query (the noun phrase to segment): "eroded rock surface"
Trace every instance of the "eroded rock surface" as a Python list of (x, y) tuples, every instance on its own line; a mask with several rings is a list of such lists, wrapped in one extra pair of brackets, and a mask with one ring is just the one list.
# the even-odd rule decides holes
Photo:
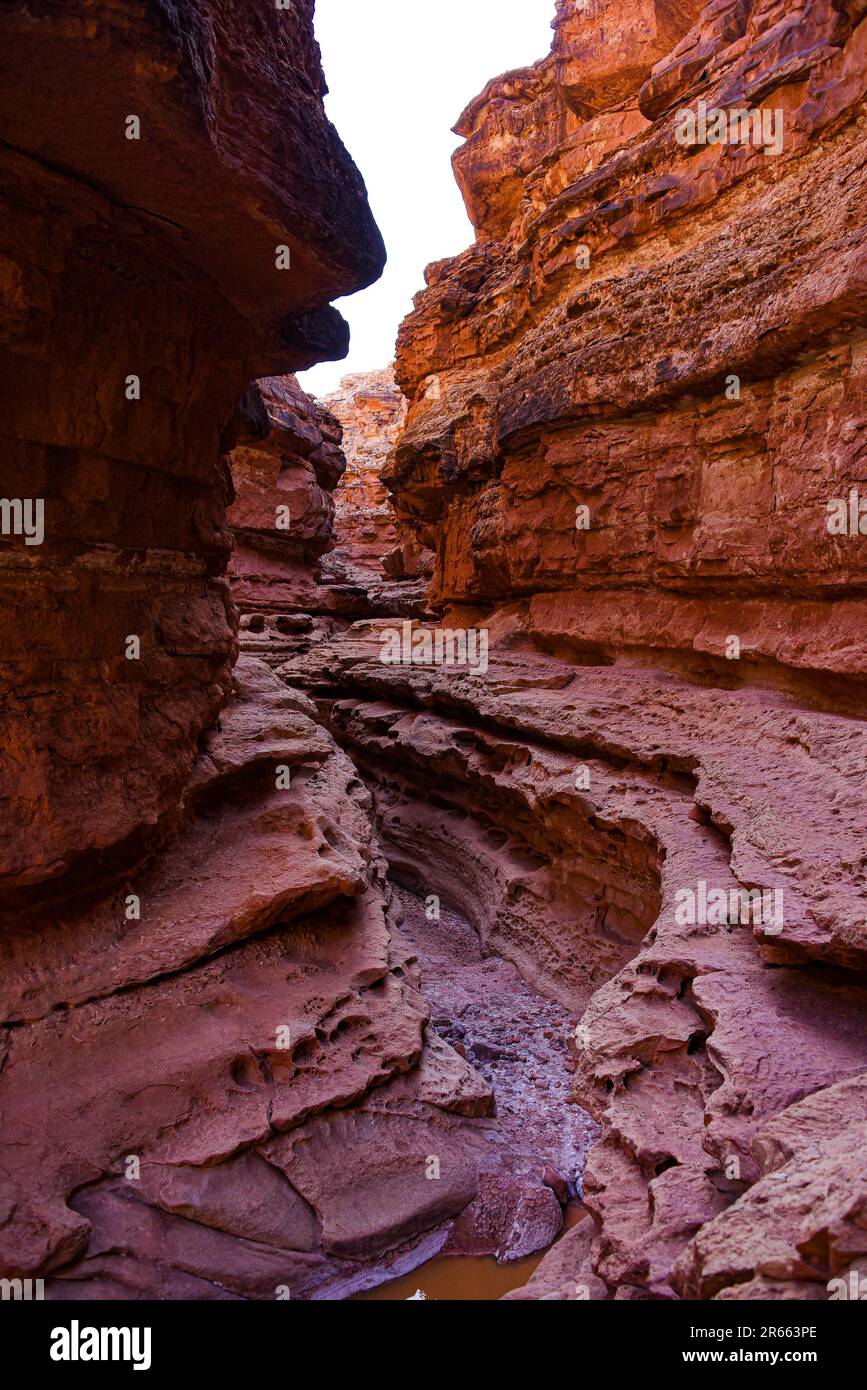
[(50, 1297), (341, 1297), (405, 1270), (446, 1247), (515, 1258), (549, 1243), (562, 1223), (562, 1209), (538, 1156), (499, 1137), (490, 1088), (472, 1065), (432, 1029), (415, 953), (403, 938), (376, 839), (370, 797), (351, 762), (313, 717), (316, 708), (257, 659), (244, 656), (235, 671), (236, 692), (195, 766), (183, 830), (110, 897), (86, 895), (57, 914), (21, 914), (3, 921), (2, 1220), (2, 1268), (20, 1274), (51, 1274)]
[(427, 591), (434, 555), (419, 548), (410, 532), (399, 536), (394, 511), (379, 475), (405, 415), (405, 403), (388, 371), (344, 378), (343, 390), (322, 403), (304, 392), (294, 377), (269, 378), (253, 383), (233, 423), (234, 446), (229, 456), (236, 495), (228, 517), (235, 538), (230, 571), (233, 600), (240, 609), (240, 649), (277, 665), (363, 616), (423, 616), (427, 611)]
[[(305, 683), (329, 709), (329, 723), (375, 791), (384, 846), (397, 874), (457, 905), (474, 920), (485, 944), (581, 1017), (572, 1042), (577, 1069), (575, 1097), (603, 1127), (584, 1174), (584, 1199), (597, 1222), (592, 1257), (563, 1282), (610, 1296), (708, 1296), (727, 1281), (701, 1283), (701, 1237), (729, 1207), (732, 1220), (767, 1167), (765, 1126), (809, 1096), (820, 1104), (828, 1088), (867, 1070), (867, 998), (859, 940), (863, 887), (851, 871), (851, 854), (863, 857), (862, 768), (866, 735), (858, 720), (796, 706), (772, 692), (716, 690), (642, 667), (578, 667), (535, 651), (512, 617), (492, 619), (491, 633), (501, 632), (485, 676), (454, 668), (382, 663), (384, 624), (364, 624), (281, 671), (285, 679)], [(731, 893), (759, 885), (782, 893), (783, 918), (765, 923), (730, 911)], [(801, 1297), (799, 1281), (835, 1278), (840, 1260), (819, 1259), (810, 1271), (793, 1258), (777, 1268), (776, 1297)], [(858, 1248), (861, 1198), (858, 1186), (833, 1205), (841, 1249)], [(681, 895), (702, 885), (726, 892), (726, 911), (690, 922)], [(826, 1229), (822, 1209), (814, 1212), (816, 1252)], [(802, 1148), (813, 1142), (807, 1108)]]
[[(867, 1067), (865, 1020), (865, 544), (859, 517), (864, 484), (867, 207), (863, 157), (867, 37), (866, 7), (813, 0), (782, 8), (771, 0), (663, 6), (558, 3), (554, 48), (543, 64), (495, 79), (461, 117), (455, 169), (478, 239), (466, 253), (434, 265), (399, 338), (395, 376), (410, 401), (406, 427), (385, 473), (399, 517), (437, 557), (430, 599), (449, 630), (486, 629), (492, 646), (488, 672), (390, 662), (376, 626), (361, 626), (310, 658), (306, 679), (330, 702), (337, 736), (379, 766), (397, 817), (407, 778), (434, 785), (440, 828), (425, 837), (410, 820), (405, 844), (450, 840), (463, 878), (493, 813), (506, 862), (516, 833), (541, 857), (529, 877), (487, 870), (485, 924), (570, 993), (585, 989), (576, 1041), (577, 1095), (604, 1130), (588, 1161), (584, 1196), (596, 1223), (592, 1247), (575, 1235), (575, 1278), (564, 1271), (562, 1251), (541, 1296), (570, 1297), (581, 1280), (599, 1297), (829, 1297), (830, 1280), (856, 1266), (863, 1249), (863, 1183), (842, 1171), (861, 1122), (859, 1079)], [(573, 824), (578, 856), (599, 857), (601, 830), (617, 826), (616, 874), (594, 884), (605, 906), (622, 913), (623, 885), (632, 881), (643, 907), (615, 950), (559, 865), (550, 807), (533, 800), (563, 756), (556, 807), (584, 807)], [(685, 110), (698, 114), (723, 109), (725, 138), (682, 137)], [(733, 904), (689, 920), (689, 903), (711, 887)], [(768, 895), (760, 918), (739, 908), (745, 892)], [(770, 1155), (778, 1133), (788, 1135), (786, 1173)], [(478, 747), (485, 746), (480, 796), (470, 799)], [(532, 821), (515, 811), (515, 785), (523, 779)], [(755, 115), (730, 139), (736, 110)]]
[(318, 631), (317, 620), (340, 606), (320, 584), (319, 560), (333, 547), (334, 491), (346, 467), (340, 422), (303, 390), (293, 375), (260, 380), (253, 384), (241, 404), (233, 425), (234, 445), (229, 456), (236, 497), (227, 515), (235, 538), (230, 571), (233, 598), (239, 610), (241, 650), (275, 663), (286, 658), (296, 647), (300, 635)]
[[(495, 80), (461, 117), (455, 169), (479, 237), (469, 252), (434, 266), (399, 339), (396, 375), (410, 409), (384, 474), (401, 525), (437, 557), (430, 598), (451, 630), (485, 629), (490, 659), (475, 670), (384, 658), (394, 621), (334, 627), (279, 669), (285, 681), (310, 693), (371, 792), (377, 839), (398, 881), (422, 897), (433, 892), (476, 931), (484, 953), (504, 957), (539, 992), (579, 1021), (572, 1036), (576, 1138), (601, 1127), (583, 1173), (572, 1173), (592, 1218), (562, 1240), (520, 1298), (821, 1298), (863, 1266), (863, 1189), (858, 1167), (867, 1054), (865, 899), (864, 555), (856, 490), (863, 485), (865, 291), (864, 105), (867, 29), (863, 8), (812, 0), (785, 14), (767, 0), (707, 7), (559, 5), (553, 51), (542, 65)], [(682, 109), (699, 104), (766, 110), (780, 141), (680, 142)], [(493, 1248), (491, 1181), (476, 1167), (476, 1194), (462, 1210), (421, 1206), (455, 1223), (441, 1250)], [(392, 1237), (413, 1230), (412, 1201), (378, 1141), (397, 1193)], [(349, 1212), (335, 1215), (334, 1241), (359, 1249), (369, 1238)], [(829, 526), (830, 510), (854, 494), (854, 526)], [(446, 1204), (468, 1191), (456, 1158)], [(492, 1068), (499, 1042), (487, 1038), (477, 1062)], [(538, 1232), (539, 1197), (522, 1208)], [(292, 1134), (278, 1144), (296, 1162)]]
[[(308, 0), (277, 11), (227, 4), (7, 6), (3, 12), (4, 404), (3, 494), (44, 501), (44, 536), (4, 523), (0, 568), (3, 577), (0, 1114), (0, 1273), (47, 1278), (50, 1298), (261, 1298), (334, 1296), (412, 1265), (445, 1242), (449, 1220), (475, 1197), (476, 1177), (466, 1100), (482, 1083), (442, 1039), (426, 1046), (427, 1007), (393, 914), (366, 789), (304, 695), (289, 691), (262, 661), (237, 657), (236, 616), (226, 577), (231, 521), (241, 541), (238, 583), (260, 592), (292, 577), (242, 562), (266, 537), (270, 508), (285, 497), (302, 561), (330, 545), (331, 494), (343, 465), (338, 428), (282, 375), (345, 349), (345, 327), (327, 302), (375, 278), (384, 258), (359, 177), (322, 112), (323, 83)], [(402, 1217), (348, 1241), (337, 1183), (319, 1195), (304, 1177), (300, 1139), (322, 1132), (316, 1158), (391, 1183), (398, 1161), (405, 1172)], [(442, 1152), (443, 1187), (425, 1180), (425, 1157)], [(226, 454), (240, 448), (237, 508)], [(382, 1113), (362, 1113), (371, 1093), (382, 1093)], [(295, 1159), (276, 1142), (293, 1130)]]
[[(55, 880), (72, 869), (84, 877), (109, 855), (130, 861), (150, 845), (178, 804), (197, 753), (197, 741), (228, 698), (236, 643), (225, 574), (230, 542), (225, 519), (232, 486), (221, 448), (224, 433), (252, 377), (303, 367), (346, 351), (346, 326), (328, 301), (376, 279), (385, 258), (361, 180), (322, 109), (324, 83), (312, 28), (313, 0), (282, 9), (192, 0), (170, 5), (59, 2), (5, 5), (2, 17), (2, 215), (0, 349), (3, 498), (43, 504), (44, 535), (34, 544), (4, 524), (0, 545), (2, 701), (0, 747), (0, 885), (5, 891)], [(279, 269), (279, 247), (285, 247), (292, 269)]]
[[(574, 87), (563, 73), (578, 42), (595, 45), (595, 62), (616, 61), (620, 11), (657, 8), (590, 5), (558, 30), (553, 66), (544, 66), (545, 100), (508, 81), (495, 85), (473, 109), (473, 134), (455, 158), (465, 181), (519, 179), (508, 215), (459, 258), (429, 267), (428, 286), (401, 330), (396, 371), (410, 402), (408, 425), (388, 471), (399, 514), (437, 551), (435, 602), (527, 601), (540, 644), (592, 657), (621, 653), (697, 676), (753, 677), (826, 694), (833, 705), (864, 689), (864, 549), (857, 536), (829, 533), (827, 505), (862, 483), (865, 229), (862, 162), (866, 35), (861, 11), (814, 0), (782, 15), (777, 4), (753, 2), (710, 7), (640, 89), (553, 139), (545, 120), (551, 102), (574, 118)], [(727, 108), (759, 103), (780, 118), (784, 142), (778, 155), (744, 144), (678, 144), (678, 112), (699, 102)], [(536, 129), (547, 132), (531, 169), (522, 169)], [(728, 664), (726, 640), (740, 638), (740, 666)], [(521, 142), (499, 138), (508, 119), (522, 130)], [(699, 7), (678, 6), (685, 30)]]
[(360, 373), (342, 378), (339, 389), (324, 398), (323, 403), (339, 420), (343, 430), (343, 445), (347, 465), (336, 494), (335, 543), (352, 562), (381, 573), (383, 556), (398, 543), (398, 533), (391, 499), (380, 478), (390, 451), (401, 433), (406, 415), (406, 401), (395, 383), (392, 368), (376, 372)]

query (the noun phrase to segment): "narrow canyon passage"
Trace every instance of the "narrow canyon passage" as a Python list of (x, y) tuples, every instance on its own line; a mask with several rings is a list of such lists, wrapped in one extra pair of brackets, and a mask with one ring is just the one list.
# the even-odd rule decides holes
[[(462, 94), (452, 162), (466, 249), (421, 263), (379, 360), (334, 368), (318, 397), (304, 374), (347, 359), (350, 328), (333, 305), (377, 284), (388, 259), (363, 178), (330, 120), (315, 0), (8, 0), (0, 17), (0, 847), (0, 1291), (37, 1287), (47, 1303), (338, 1302), (408, 1298), (578, 1302), (633, 1305), (867, 1299), (867, 167), (867, 0), (552, 0), (548, 56)], [(409, 198), (410, 174), (433, 186), (426, 156), (395, 154), (395, 119), (410, 132), (425, 103), (395, 99), (403, 64), (441, 90), (443, 69), (387, 48), (390, 31), (349, 0), (366, 33), (349, 69), (381, 116), (388, 194), (428, 230), (427, 204)], [(406, 3), (406, 15), (465, 57), (462, 33)]]
[(589, 1116), (571, 1102), (572, 1077), (575, 1067), (566, 1047), (578, 1021), (557, 1003), (546, 999), (532, 988), (510, 962), (483, 954), (476, 930), (454, 910), (442, 905), (439, 920), (429, 918), (424, 898), (406, 889), (396, 888), (400, 927), (418, 955), (421, 968), (423, 993), (432, 1007), (432, 1027), (479, 1071), (493, 1091), (499, 1131), (510, 1148), (519, 1149), (544, 1168), (547, 1181), (562, 1195), (580, 1195), (587, 1148), (599, 1132)]
[[(505, 1162), (514, 1162), (514, 1155), (536, 1169), (565, 1205), (564, 1218), (568, 1223), (582, 1213), (571, 1199), (580, 1194), (587, 1149), (599, 1130), (571, 1096), (574, 1066), (566, 1046), (576, 1022), (562, 1006), (539, 995), (509, 962), (483, 954), (477, 932), (460, 914), (446, 906), (442, 883), (435, 883), (425, 897), (395, 884), (399, 927), (419, 958), (422, 991), (432, 1010), (432, 1028), (477, 1070), (493, 1093), (487, 1136), (492, 1152), (502, 1148)], [(525, 1285), (544, 1254), (544, 1246), (535, 1254), (500, 1263), (490, 1256), (445, 1255), (359, 1298), (388, 1299), (412, 1296), (418, 1289), (427, 1297), (490, 1299)], [(443, 877), (448, 882), (448, 866), (443, 865)]]

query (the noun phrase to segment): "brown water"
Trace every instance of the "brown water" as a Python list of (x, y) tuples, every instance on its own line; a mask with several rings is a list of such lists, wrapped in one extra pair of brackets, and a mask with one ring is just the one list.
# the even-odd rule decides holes
[[(428, 1262), (409, 1274), (365, 1292), (354, 1295), (351, 1301), (387, 1301), (408, 1300), (420, 1289), (429, 1300), (450, 1301), (495, 1301), (507, 1293), (526, 1284), (549, 1251), (543, 1251), (514, 1262), (501, 1264), (492, 1257), (440, 1257)], [(565, 1212), (563, 1234), (587, 1216), (581, 1204), (571, 1204)]]
[(371, 1290), (352, 1296), (355, 1301), (408, 1300), (420, 1289), (429, 1300), (496, 1300), (506, 1293), (525, 1284), (538, 1266), (545, 1252), (507, 1264), (498, 1264), (493, 1257), (451, 1257), (434, 1260), (407, 1275)]

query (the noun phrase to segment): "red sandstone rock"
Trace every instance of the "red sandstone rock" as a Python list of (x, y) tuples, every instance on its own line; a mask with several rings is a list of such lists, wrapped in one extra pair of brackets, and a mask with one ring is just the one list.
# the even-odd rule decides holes
[[(469, 1182), (431, 1210), (429, 1186), (369, 1271), (323, 1248), (323, 1221), (257, 1148), (335, 1107), (342, 1112), (407, 1072), (418, 1086), (400, 1099), (426, 1152), (430, 1127), (473, 1126), (482, 1084), (444, 1042), (425, 1046), (426, 1009), (411, 956), (393, 925), (366, 792), (348, 760), (314, 720), (315, 708), (249, 660), (230, 676), (237, 646), (226, 578), (232, 484), (223, 454), (239, 443), (238, 533), (260, 544), (275, 491), (289, 496), (301, 559), (329, 544), (330, 494), (342, 469), (337, 430), (290, 385), (271, 380), (248, 395), (243, 429), (229, 426), (251, 378), (307, 365), (345, 345), (341, 323), (326, 302), (376, 276), (383, 254), (357, 175), (321, 111), (323, 86), (307, 0), (282, 11), (197, 3), (160, 6), (8, 6), (3, 18), (3, 201), (4, 495), (45, 498), (44, 544), (4, 535), (0, 879), (4, 1035), (0, 1076), (0, 1268), (4, 1276), (52, 1275), (49, 1297), (272, 1297), (348, 1291), (441, 1248), (449, 1229), (427, 1231), (474, 1196), (474, 1158), (463, 1159)], [(361, 1145), (341, 1158), (373, 1173), (375, 1156)], [(292, 274), (277, 271), (274, 244), (291, 248)], [(140, 142), (124, 138), (131, 105), (141, 119)], [(127, 661), (130, 634), (142, 645)]]
[[(846, 865), (863, 854), (863, 815), (850, 784), (863, 759), (864, 732), (852, 718), (794, 708), (775, 693), (714, 691), (642, 668), (577, 667), (521, 648), (518, 624), (495, 614), (490, 632), (502, 635), (486, 676), (448, 668), (384, 665), (379, 658), (385, 624), (365, 625), (283, 669), (283, 676), (333, 695), (350, 686), (354, 697), (331, 706), (331, 725), (375, 790), (386, 852), (399, 875), (421, 874), (421, 884), (473, 915), (487, 947), (507, 956), (545, 993), (584, 1013), (575, 1040), (578, 1098), (604, 1128), (587, 1164), (585, 1199), (597, 1225), (591, 1288), (668, 1298), (684, 1286), (688, 1241), (737, 1199), (758, 1178), (763, 1126), (799, 1101), (867, 1068), (867, 1008), (856, 932), (862, 892)], [(755, 883), (782, 887), (785, 907), (782, 932), (758, 930), (739, 920), (689, 924), (679, 913), (679, 893), (702, 882), (727, 890)], [(816, 930), (817, 922), (838, 923), (836, 959), (858, 969), (804, 969), (805, 941), (816, 941), (814, 960), (826, 958)], [(859, 1197), (841, 1215), (847, 1242), (857, 1238)], [(800, 1296), (785, 1283), (803, 1276), (779, 1269), (773, 1297)], [(804, 1143), (813, 1142), (807, 1110)]]
[[(480, 238), (463, 256), (434, 265), (399, 338), (396, 374), (411, 407), (386, 478), (399, 511), (438, 553), (431, 601), (459, 605), (448, 623), (488, 623), (506, 664), (486, 677), (381, 667), (348, 651), (340, 662), (374, 699), (450, 706), (499, 731), (507, 723), (532, 745), (542, 735), (620, 769), (624, 797), (651, 768), (680, 780), (689, 800), (652, 839), (666, 846), (660, 914), (637, 956), (594, 994), (579, 1028), (577, 1094), (605, 1130), (588, 1163), (586, 1198), (597, 1226), (591, 1266), (615, 1296), (828, 1297), (827, 1280), (861, 1254), (861, 1178), (848, 1198), (841, 1173), (861, 1120), (856, 1079), (865, 1066), (861, 973), (864, 965), (864, 548), (856, 527), (829, 528), (829, 506), (862, 490), (867, 241), (862, 159), (867, 35), (864, 7), (808, 0), (784, 12), (770, 0), (664, 7), (563, 6), (552, 56), (534, 69), (494, 81), (462, 117), (455, 169)], [(677, 893), (701, 881), (784, 893), (783, 921), (757, 926), (679, 924)], [(680, 110), (701, 102), (726, 108), (759, 106), (784, 124), (778, 154), (760, 142), (680, 145), (676, 136)], [(763, 1135), (795, 1131), (791, 1190), (769, 1172)], [(527, 644), (562, 658), (562, 692), (537, 682)], [(319, 665), (337, 690), (339, 675), (324, 652)], [(638, 819), (650, 830), (647, 794)]]
[(679, 1262), (674, 1281), (685, 1297), (731, 1299), (770, 1298), (851, 1299), (852, 1275), (858, 1298), (867, 1266), (867, 1233), (864, 1228), (865, 1154), (865, 1075), (817, 1091), (762, 1125), (752, 1144), (759, 1163), (759, 1178), (741, 1200), (703, 1228)]
[(305, 393), (292, 377), (266, 379), (253, 385), (236, 418), (230, 462), (237, 497), (228, 514), (235, 542), (231, 565), (232, 595), (240, 611), (241, 649), (276, 664), (357, 617), (390, 615), (422, 616), (427, 610), (426, 590), (434, 559), (408, 535), (398, 546), (393, 510), (378, 476), (406, 409), (389, 372), (345, 378), (345, 391), (329, 399), (337, 415)]
[[(192, 782), (187, 818), (172, 843), (110, 901), (82, 901), (55, 922), (37, 914), (3, 924), (6, 1040), (0, 1086), (2, 1112), (0, 1266), (5, 1274), (51, 1273), (50, 1297), (236, 1297), (255, 1298), (339, 1296), (411, 1267), (450, 1240), (454, 1218), (475, 1201), (482, 1174), (492, 1183), (507, 1157), (515, 1175), (474, 1237), (475, 1249), (524, 1252), (508, 1233), (520, 1229), (531, 1249), (547, 1242), (559, 1226), (559, 1207), (548, 1189), (507, 1149), (497, 1158), (484, 1127), (491, 1097), (480, 1077), (437, 1035), (424, 1036), (427, 1016), (414, 955), (405, 945), (388, 902), (365, 789), (350, 762), (313, 719), (305, 696), (288, 691), (265, 665), (245, 658), (238, 669), (237, 694), (202, 754)], [(428, 1182), (424, 1166), (432, 1153), (440, 1158), (444, 1181)], [(141, 915), (125, 922), (126, 889), (135, 890)], [(292, 769), (289, 786), (275, 787), (274, 771)]]
[[(334, 515), (333, 491), (345, 467), (339, 423), (300, 388), (294, 376), (259, 380), (247, 395), (236, 420), (234, 446), (229, 457), (236, 496), (227, 516), (236, 540), (231, 565), (232, 594), (242, 616), (242, 630), (254, 637), (244, 639), (245, 649), (267, 656), (272, 639), (286, 633), (285, 623), (293, 613), (315, 611), (321, 606), (316, 580), (316, 559), (331, 547)], [(259, 644), (254, 640), (257, 632), (264, 634)]]
[(553, 1248), (544, 1258), (525, 1286), (505, 1295), (503, 1301), (586, 1301), (590, 1299), (605, 1299), (607, 1295), (605, 1287), (592, 1272), (589, 1261), (592, 1223), (586, 1219), (565, 1233)]
[(700, 14), (701, 0), (662, 4), (647, 0), (556, 0), (555, 40), (550, 57), (533, 67), (517, 70), (492, 80), (460, 116), (454, 132), (466, 139), (452, 157), (455, 174), (472, 221), (482, 240), (507, 238), (513, 220), (527, 196), (526, 181), (544, 165), (554, 166), (554, 178), (562, 177), (561, 170), (584, 173), (627, 136), (647, 126), (635, 106), (635, 96), (658, 60), (664, 61), (690, 21)]
[[(172, 5), (65, 1), (33, 7), (14, 1), (2, 15), (2, 211), (0, 347), (3, 497), (44, 500), (45, 540), (30, 548), (21, 536), (1, 536), (3, 708), (0, 717), (0, 884), (6, 891), (57, 879), (72, 868), (83, 879), (109, 856), (130, 862), (151, 846), (176, 807), (196, 755), (197, 740), (227, 701), (236, 645), (225, 577), (231, 483), (220, 454), (222, 437), (252, 377), (302, 367), (345, 350), (345, 326), (327, 301), (375, 279), (384, 258), (360, 179), (322, 110), (323, 80), (312, 30), (312, 0), (285, 9), (189, 0)], [(289, 247), (293, 269), (278, 270), (276, 247)], [(140, 639), (140, 658), (128, 659), (128, 637)]]
[[(558, 621), (540, 623), (540, 639), (598, 653), (630, 648), (639, 659), (674, 662), (697, 674), (762, 670), (779, 682), (793, 669), (826, 690), (829, 675), (862, 683), (863, 557), (856, 538), (828, 534), (827, 503), (857, 487), (865, 384), (857, 334), (865, 318), (863, 190), (859, 183), (865, 28), (820, 0), (807, 6), (797, 23), (767, 28), (768, 6), (755, 2), (744, 40), (729, 47), (732, 26), (707, 19), (716, 55), (705, 84), (676, 93), (654, 123), (620, 128), (613, 149), (596, 144), (598, 115), (522, 175), (522, 196), (497, 234), (455, 259), (429, 268), (427, 288), (400, 333), (396, 375), (411, 401), (407, 427), (387, 475), (401, 515), (419, 527), (438, 555), (433, 601), (486, 602), (530, 595)], [(753, 99), (759, 89), (743, 73), (761, 70), (765, 105), (784, 111), (786, 140), (779, 158), (739, 146), (681, 147), (674, 138), (676, 101)], [(490, 140), (488, 160), (500, 182), (512, 176), (517, 153), (484, 125), (523, 103), (508, 91), (489, 93), (475, 114), (476, 144)], [(782, 59), (804, 33), (818, 37), (793, 66)], [(570, 40), (597, 32), (590, 15), (575, 18)], [(725, 660), (729, 633), (742, 642), (739, 668)], [(598, 19), (604, 37), (617, 31), (617, 6)], [(740, 400), (726, 398), (726, 381), (740, 377)], [(580, 246), (589, 250), (589, 269), (575, 264)], [(588, 508), (588, 529), (575, 527), (580, 507)]]
[(323, 404), (337, 417), (343, 429), (343, 446), (346, 458), (346, 470), (336, 492), (335, 544), (353, 564), (379, 571), (384, 556), (399, 540), (391, 500), (379, 478), (390, 451), (402, 430), (406, 412), (406, 402), (395, 384), (392, 369), (343, 377), (338, 391), (324, 398)]
[[(602, 1128), (583, 1177), (594, 1230), (566, 1240), (535, 1285), (539, 1297), (751, 1297), (828, 1297), (830, 1280), (861, 1270), (863, 1184), (852, 1156), (863, 1138), (860, 1083), (867, 1067), (864, 910), (863, 583), (857, 538), (828, 530), (827, 503), (857, 487), (863, 410), (864, 204), (860, 159), (865, 31), (862, 13), (814, 0), (789, 18), (760, 0), (741, 5), (562, 9), (551, 59), (497, 81), (464, 114), (456, 170), (480, 239), (467, 254), (433, 268), (400, 337), (397, 372), (411, 408), (386, 473), (400, 521), (437, 554), (433, 601), (450, 605), (449, 626), (488, 626), (493, 656), (487, 672), (387, 665), (379, 658), (383, 624), (362, 624), (295, 659), (281, 673), (328, 702), (329, 725), (370, 785), (384, 851), (401, 880), (443, 897), (477, 926), (484, 949), (507, 956), (541, 992), (583, 1015), (574, 1037), (575, 1097)], [(755, 147), (678, 145), (677, 108), (697, 100), (781, 109), (787, 138), (778, 157)], [(730, 894), (759, 887), (784, 899), (779, 921), (683, 918), (681, 896), (704, 883)], [(391, 1213), (373, 1184), (374, 1232), (334, 1215), (335, 1241), (383, 1240), (393, 1214), (400, 1233), (420, 1232), (418, 1198)], [(493, 1182), (477, 1167), (478, 1194), (456, 1219), (451, 1240), (468, 1249), (497, 1209)], [(508, 1205), (538, 1231), (537, 1192), (520, 1199), (510, 1186)], [(530, 1062), (527, 1079), (538, 1101), (551, 1083)]]

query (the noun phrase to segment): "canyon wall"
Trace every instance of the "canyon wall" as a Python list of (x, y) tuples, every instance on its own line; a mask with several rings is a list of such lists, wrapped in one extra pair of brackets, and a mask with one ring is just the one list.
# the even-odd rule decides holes
[[(389, 473), (399, 512), (437, 542), (435, 599), (453, 603), (520, 602), (528, 630), (549, 647), (610, 658), (615, 651), (692, 674), (743, 680), (758, 674), (783, 686), (860, 699), (867, 670), (858, 636), (864, 620), (865, 552), (857, 537), (828, 533), (826, 503), (863, 483), (864, 190), (859, 161), (864, 80), (862, 7), (813, 2), (786, 10), (769, 3), (668, 7), (696, 23), (652, 69), (651, 5), (561, 6), (554, 56), (538, 69), (493, 83), (461, 118), (455, 167), (479, 234), (474, 248), (428, 270), (428, 287), (401, 331), (396, 374), (410, 401), (409, 420)], [(778, 112), (784, 147), (778, 155), (754, 144), (678, 144), (678, 110), (698, 104)], [(727, 636), (740, 638), (740, 665), (727, 660)]]
[(380, 371), (356, 374), (342, 378), (339, 390), (325, 397), (323, 403), (338, 419), (343, 429), (343, 443), (347, 466), (336, 493), (335, 541), (353, 562), (381, 573), (382, 557), (397, 544), (398, 536), (391, 499), (380, 477), (390, 451), (403, 429), (407, 403), (395, 384), (392, 369)]
[[(365, 770), (380, 807), (386, 852), (403, 864), (413, 843), (442, 883), (462, 864), (479, 928), (548, 991), (578, 1009), (576, 1097), (603, 1127), (584, 1176), (595, 1236), (573, 1235), (534, 1280), (534, 1297), (828, 1298), (828, 1280), (864, 1268), (864, 1173), (850, 1159), (864, 1127), (863, 1080), (867, 1072), (865, 730), (867, 531), (867, 186), (864, 167), (867, 5), (824, 1), (720, 0), (707, 4), (558, 3), (553, 51), (540, 65), (494, 80), (460, 118), (454, 168), (478, 236), (468, 252), (433, 266), (399, 337), (395, 375), (409, 402), (408, 420), (385, 474), (400, 520), (437, 553), (432, 596), (450, 630), (484, 629), (491, 648), (485, 663), (435, 660), (415, 629), (416, 650), (391, 665), (377, 624), (310, 656), (304, 680), (335, 701), (331, 725)], [(455, 828), (450, 851), (430, 812), (403, 812), (425, 789)], [(585, 867), (568, 870), (567, 844)]]
[(266, 378), (253, 384), (235, 417), (229, 462), (236, 496), (227, 516), (234, 538), (230, 572), (232, 595), (240, 614), (241, 649), (268, 660), (286, 659), (302, 635), (314, 630), (315, 616), (329, 607), (329, 595), (320, 588), (318, 560), (333, 547), (334, 491), (347, 465), (341, 446), (342, 430), (338, 420), (302, 390), (294, 376)]
[(240, 5), (64, 3), (6, 5), (2, 17), (2, 368), (3, 496), (43, 506), (44, 537), (36, 544), (4, 526), (0, 555), (5, 600), (0, 644), (5, 694), (0, 759), (0, 882), (8, 890), (49, 883), (70, 872), (86, 878), (109, 854), (128, 862), (150, 845), (177, 807), (203, 733), (227, 699), (236, 647), (225, 574), (230, 542), (225, 520), (232, 486), (222, 451), (224, 433), (251, 378), (345, 353), (347, 327), (327, 302), (377, 278), (385, 256), (359, 176), (322, 111), (324, 83), (312, 30), (312, 0), (281, 11)]
[(385, 614), (421, 616), (428, 611), (428, 589), (434, 563), (434, 554), (419, 543), (412, 529), (400, 523), (382, 477), (391, 451), (400, 437), (406, 419), (406, 401), (394, 382), (393, 367), (343, 378), (339, 391), (326, 397), (323, 404), (333, 412), (342, 425), (346, 470), (335, 491), (334, 553), (323, 568), (349, 595), (353, 585), (367, 594), (366, 602), (355, 601), (352, 611), (355, 617)]
[[(517, 1299), (827, 1298), (829, 1279), (865, 1272), (867, 1009), (863, 548), (858, 491), (864, 488), (867, 4), (850, 0), (558, 3), (551, 56), (491, 83), (460, 119), (455, 171), (478, 235), (470, 251), (433, 267), (400, 336), (396, 373), (409, 410), (385, 469), (378, 469), (400, 405), (388, 388), (348, 392), (350, 473), (366, 503), (341, 552), (341, 424), (288, 374), (346, 350), (345, 326), (327, 302), (375, 279), (384, 256), (359, 177), (326, 118), (310, 0), (274, 11), (237, 4), (48, 4), (3, 9), (3, 427), (0, 652), (0, 1274), (45, 1277), (47, 1298), (344, 1298), (445, 1252), (516, 1260), (551, 1244), (577, 1191), (591, 1217), (564, 1236)], [(681, 140), (683, 109), (765, 109), (746, 142)], [(398, 542), (378, 575), (382, 496), (374, 472), (393, 494)], [(425, 621), (428, 547), (439, 628)]]
[(228, 456), (235, 496), (227, 515), (234, 543), (230, 568), (231, 596), (240, 611), (240, 650), (277, 665), (365, 616), (392, 614), (420, 615), (426, 611), (426, 591), (434, 557), (397, 526), (393, 506), (378, 477), (405, 416), (405, 404), (388, 370), (344, 378), (344, 390), (322, 402), (308, 395), (293, 376), (265, 378), (251, 385), (230, 427), (231, 447)]

